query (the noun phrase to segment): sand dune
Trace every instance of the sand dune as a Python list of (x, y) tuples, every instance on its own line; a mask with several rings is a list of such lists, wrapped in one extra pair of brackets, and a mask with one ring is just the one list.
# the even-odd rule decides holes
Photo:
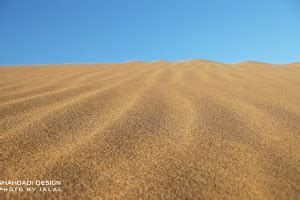
[(137, 61), (112, 64), (48, 65), (8, 67), (0, 67), (0, 180), (59, 180), (63, 181), (62, 192), (0, 192), (0, 197), (42, 197), (115, 199), (224, 199), (300, 199), (300, 140), (299, 136), (300, 124), (300, 63), (281, 65), (253, 62), (243, 62), (231, 64), (225, 64), (204, 60), (192, 60), (179, 62), (141, 62)]

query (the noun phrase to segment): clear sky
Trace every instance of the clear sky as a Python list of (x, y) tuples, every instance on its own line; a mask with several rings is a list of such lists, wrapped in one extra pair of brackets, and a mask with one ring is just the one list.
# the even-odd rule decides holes
[(182, 60), (199, 58), (225, 62), (234, 62), (248, 60), (252, 60), (276, 63), (283, 63), (300, 61), (300, 0), (295, 0), (0, 0), (0, 65), (14, 64), (73, 63), (118, 62), (132, 60)]

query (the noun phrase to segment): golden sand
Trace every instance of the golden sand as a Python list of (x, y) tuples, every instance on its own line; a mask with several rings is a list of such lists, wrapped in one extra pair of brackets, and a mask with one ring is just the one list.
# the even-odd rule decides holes
[(203, 60), (193, 60), (181, 62), (131, 62), (111, 64), (47, 65), (8, 67), (0, 67), (0, 180), (55, 180), (62, 181), (62, 192), (0, 192), (0, 197), (42, 197), (113, 199), (250, 199), (296, 199), (300, 197), (300, 140), (299, 136), (300, 124), (300, 63), (280, 65), (252, 62), (225, 64)]

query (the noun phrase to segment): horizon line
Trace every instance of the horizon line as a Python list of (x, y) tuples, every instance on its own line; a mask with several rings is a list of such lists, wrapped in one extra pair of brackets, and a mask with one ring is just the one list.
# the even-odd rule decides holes
[(284, 63), (275, 63), (262, 61), (256, 60), (244, 60), (233, 62), (228, 62), (216, 61), (208, 59), (192, 58), (192, 59), (172, 60), (163, 59), (153, 60), (133, 60), (119, 61), (113, 62), (115, 61), (107, 62), (72, 62), (44, 63), (38, 63), (10, 64), (1, 64), (0, 62), (0, 67), (4, 67), (23, 66), (27, 66), (46, 65), (75, 65), (92, 64), (90, 65), (97, 64), (118, 64), (134, 62), (154, 63), (157, 62), (176, 63), (184, 62), (199, 61), (206, 62), (210, 62), (222, 64), (232, 64), (251, 63), (271, 64), (278, 65), (287, 65), (291, 64), (300, 63), (300, 61), (295, 61)]

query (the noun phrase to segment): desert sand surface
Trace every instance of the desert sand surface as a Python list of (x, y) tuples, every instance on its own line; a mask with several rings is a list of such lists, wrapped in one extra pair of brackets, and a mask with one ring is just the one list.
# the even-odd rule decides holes
[(170, 62), (163, 61), (147, 62), (134, 61), (121, 63), (14, 66), (0, 66), (0, 180), (62, 180), (62, 192), (0, 192), (0, 196), (9, 199), (34, 197), (38, 198), (47, 197), (66, 199), (263, 199), (300, 199), (300, 193), (300, 63), (280, 64), (270, 64), (251, 61), (227, 64), (203, 60), (188, 60), (190, 61)]

